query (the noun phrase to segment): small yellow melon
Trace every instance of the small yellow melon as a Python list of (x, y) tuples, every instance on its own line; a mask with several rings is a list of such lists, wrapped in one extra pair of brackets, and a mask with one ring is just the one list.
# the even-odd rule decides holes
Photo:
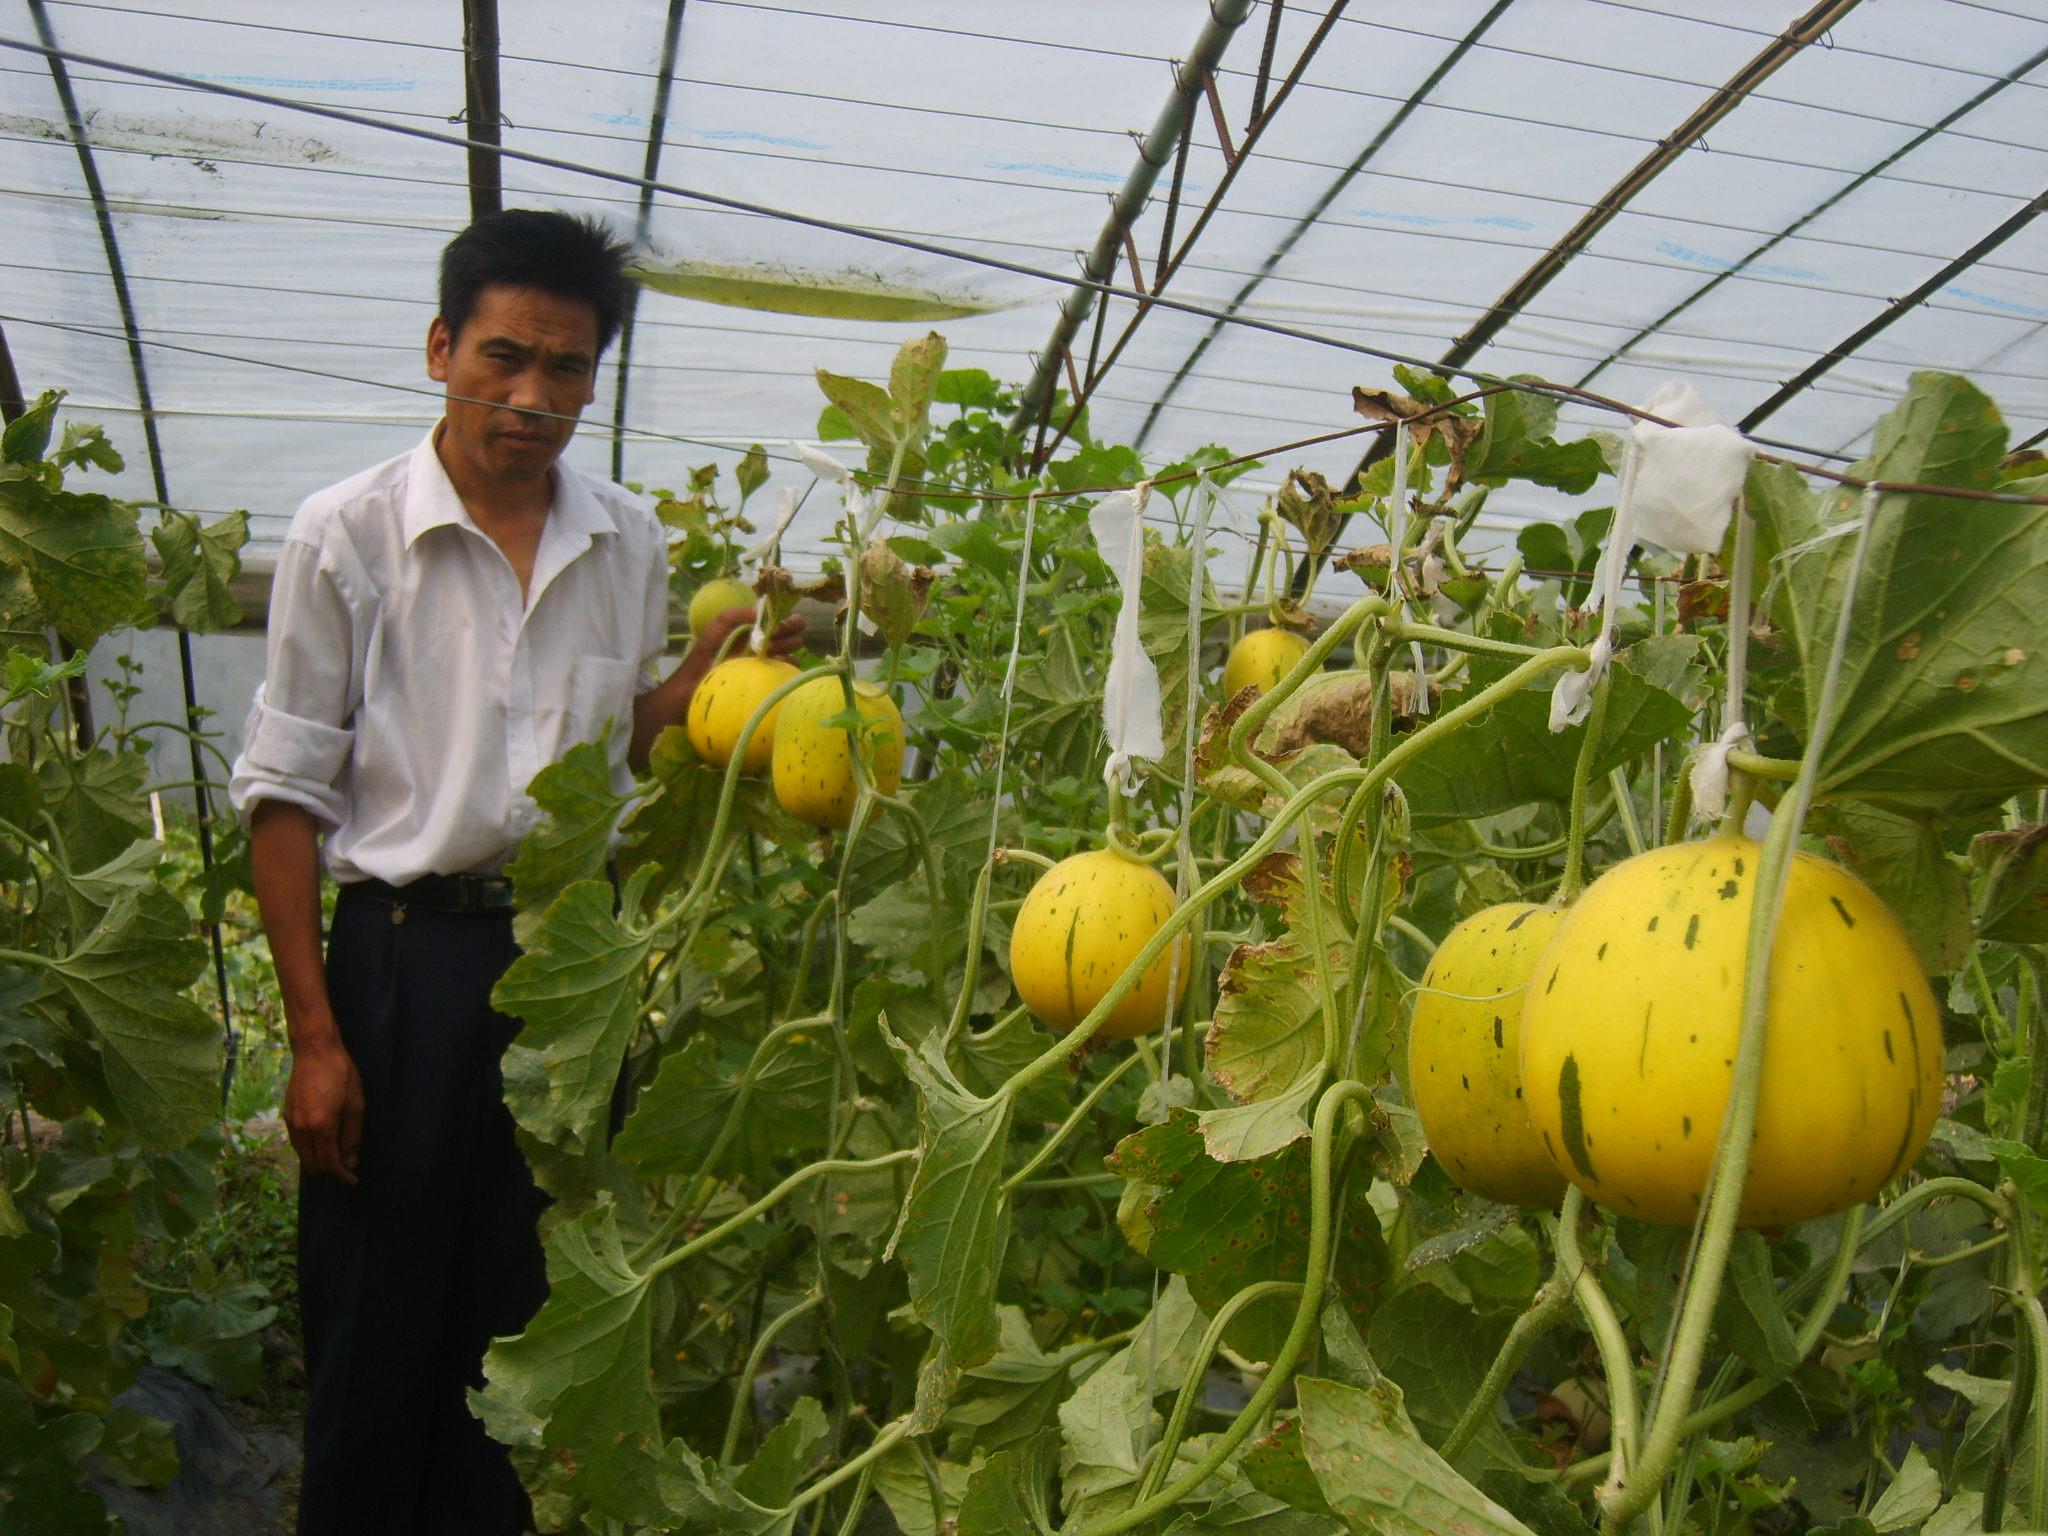
[[(793, 817), (820, 828), (844, 829), (849, 823), (858, 794), (847, 728), (823, 723), (845, 713), (845, 692), (840, 678), (827, 676), (809, 682), (786, 697), (777, 711), (772, 756), (772, 779), (777, 800)], [(862, 680), (853, 684), (857, 707), (864, 724), (856, 733), (869, 776), (881, 793), (893, 794), (899, 782), (905, 746), (904, 724), (896, 705), (884, 689)]]
[(1223, 672), (1223, 692), (1227, 700), (1247, 687), (1255, 687), (1260, 695), (1274, 686), (1291, 671), (1310, 647), (1309, 641), (1289, 630), (1269, 628), (1247, 632), (1230, 651)]
[(756, 595), (752, 587), (745, 582), (729, 577), (719, 577), (706, 582), (692, 595), (688, 607), (688, 621), (692, 636), (701, 635), (710, 621), (728, 608), (745, 606), (752, 607), (756, 602)]
[[(1529, 1113), (1560, 1171), (1602, 1205), (1645, 1220), (1688, 1225), (1700, 1206), (1732, 1086), (1742, 1007), (1747, 937), (1761, 854), (1750, 838), (1720, 835), (1652, 850), (1613, 867), (1579, 897), (1536, 966), (1523, 1010), (1522, 1076)], [(1857, 1205), (1912, 1166), (1938, 1117), (1944, 1079), (1941, 1019), (1920, 962), (1898, 921), (1871, 890), (1842, 867), (1802, 852), (1793, 861), (1772, 955), (1757, 1122), (1738, 1219), (1745, 1226), (1790, 1225)]]
[[(720, 768), (727, 765), (747, 720), (773, 690), (798, 673), (795, 667), (786, 661), (747, 654), (729, 658), (712, 669), (698, 686), (690, 701), (685, 723), (691, 743), (701, 757)], [(779, 705), (767, 715), (749, 741), (744, 759), (744, 771), (757, 772), (770, 767)]]
[(1502, 1203), (1556, 1207), (1566, 1183), (1545, 1150), (1524, 1103), (1520, 1057), (1520, 1019), (1529, 978), (1565, 913), (1562, 907), (1508, 902), (1482, 910), (1455, 927), (1434, 954), (1416, 998), (1409, 1033), (1410, 1094), (1430, 1148), (1449, 1174), (1463, 1187)]
[[(1068, 1032), (1093, 1010), (1176, 909), (1173, 890), (1156, 870), (1107, 848), (1070, 856), (1039, 877), (1016, 916), (1010, 950), (1011, 973), (1020, 996), (1035, 1016), (1057, 1031)], [(1177, 972), (1172, 964), (1176, 946), (1168, 946), (1110, 1014), (1097, 1038), (1128, 1039), (1159, 1029), (1188, 981), (1185, 942)], [(1175, 974), (1170, 998), (1169, 973)]]

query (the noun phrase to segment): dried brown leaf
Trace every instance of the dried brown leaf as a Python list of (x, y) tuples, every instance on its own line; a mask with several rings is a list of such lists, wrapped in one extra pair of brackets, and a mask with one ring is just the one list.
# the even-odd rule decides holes
[(1408, 423), (1412, 439), (1426, 446), (1432, 435), (1442, 439), (1449, 456), (1449, 468), (1441, 494), (1446, 495), (1463, 481), (1465, 459), (1470, 448), (1485, 428), (1482, 417), (1428, 413), (1441, 409), (1393, 391), (1353, 388), (1354, 411), (1372, 421)]

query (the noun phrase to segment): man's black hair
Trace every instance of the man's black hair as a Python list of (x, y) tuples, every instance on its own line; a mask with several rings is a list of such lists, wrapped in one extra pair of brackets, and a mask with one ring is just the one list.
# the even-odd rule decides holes
[(624, 262), (631, 248), (598, 219), (545, 210), (514, 209), (480, 217), (448, 243), (441, 256), (439, 282), (439, 313), (451, 336), (458, 334), (475, 310), (485, 288), (493, 284), (537, 289), (561, 298), (588, 302), (596, 312), (600, 354), (616, 336), (632, 291), (624, 271)]

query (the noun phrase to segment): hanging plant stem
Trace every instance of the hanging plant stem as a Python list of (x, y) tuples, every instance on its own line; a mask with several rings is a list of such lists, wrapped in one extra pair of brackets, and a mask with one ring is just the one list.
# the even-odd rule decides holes
[(1707, 1184), (1701, 1224), (1649, 1430), (1638, 1465), (1611, 1479), (1600, 1495), (1605, 1531), (1622, 1531), (1651, 1506), (1681, 1444), (1732, 1245), (1752, 1146), (1762, 1079), (1773, 941), (1799, 837), (1825, 757), (1857, 595), (1877, 504), (1877, 493), (1868, 490), (1862, 500), (1834, 635), (1799, 774), (1776, 811), (1763, 846), (1748, 931), (1740, 1029), (1731, 1090)]
[(1280, 1398), (1315, 1329), (1327, 1285), (1334, 1222), (1332, 1169), (1337, 1116), (1346, 1105), (1370, 1098), (1370, 1090), (1360, 1082), (1349, 1080), (1332, 1085), (1318, 1103), (1311, 1133), (1311, 1225), (1304, 1278), (1291, 1328), (1270, 1362), (1266, 1376), (1239, 1413), (1186, 1472), (1170, 1484), (1118, 1514), (1084, 1526), (1076, 1536), (1112, 1536), (1146, 1526), (1207, 1481), (1229, 1459)]
[(1610, 678), (1604, 675), (1596, 685), (1585, 728), (1586, 732), (1575, 765), (1571, 788), (1564, 872), (1557, 893), (1557, 901), (1567, 904), (1576, 899), (1584, 883), (1584, 849), (1587, 833), (1586, 798), (1592, 763), (1598, 751), (1610, 692)]
[(1492, 1415), (1513, 1374), (1537, 1339), (1560, 1323), (1571, 1309), (1573, 1282), (1564, 1265), (1564, 1252), (1558, 1228), (1575, 1230), (1584, 1210), (1584, 1193), (1575, 1185), (1567, 1187), (1558, 1215), (1539, 1218), (1552, 1235), (1555, 1258), (1552, 1273), (1517, 1318), (1458, 1422), (1437, 1448), (1439, 1456), (1453, 1464)]

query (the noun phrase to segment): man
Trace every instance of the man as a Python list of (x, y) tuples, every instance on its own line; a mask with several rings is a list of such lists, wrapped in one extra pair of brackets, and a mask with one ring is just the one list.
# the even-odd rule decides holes
[[(695, 685), (751, 608), (726, 609), (663, 680), (668, 604), (664, 536), (652, 513), (625, 492), (559, 463), (629, 297), (621, 246), (598, 224), (547, 212), (512, 211), (479, 220), (446, 246), (427, 344), (428, 376), (446, 385), (444, 418), (416, 449), (312, 496), (294, 518), (274, 575), (266, 677), (251, 710), (229, 792), (250, 825), (256, 897), (275, 963), (293, 1057), (282, 1113), (301, 1164), (299, 1269), (309, 1385), (299, 1529), (303, 1536), (508, 1535), (527, 1530), (532, 1513), (503, 1449), (488, 1439), (465, 1405), (489, 1338), (522, 1330), (547, 1293), (535, 1218), (544, 1202), (519, 1152), (502, 1096), (499, 1057), (518, 1026), (489, 1008), (490, 989), (514, 956), (505, 863), (540, 815), (525, 791), (534, 774), (579, 742), (607, 731), (615, 782), (624, 789), (662, 728), (682, 721)], [(326, 864), (340, 887), (323, 967), (317, 845), (324, 830)], [(773, 638), (774, 651), (794, 650), (802, 628), (793, 618)]]

